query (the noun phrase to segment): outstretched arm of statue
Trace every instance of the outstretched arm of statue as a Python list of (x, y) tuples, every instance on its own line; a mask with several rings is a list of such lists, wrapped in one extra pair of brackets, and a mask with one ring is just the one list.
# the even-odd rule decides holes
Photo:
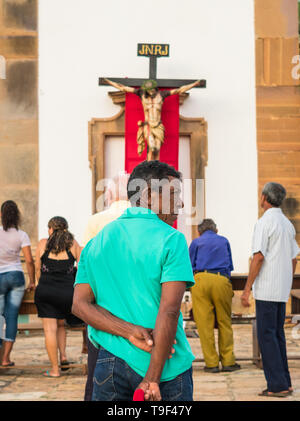
[(121, 91), (126, 92), (134, 93), (135, 92), (135, 88), (129, 87), (119, 83), (111, 81), (111, 80), (105, 78), (104, 80), (110, 85)]
[(179, 94), (183, 93), (191, 89), (196, 86), (199, 86), (200, 84), (200, 80), (198, 80), (193, 83), (186, 85), (184, 85), (178, 88), (170, 90), (170, 95)]

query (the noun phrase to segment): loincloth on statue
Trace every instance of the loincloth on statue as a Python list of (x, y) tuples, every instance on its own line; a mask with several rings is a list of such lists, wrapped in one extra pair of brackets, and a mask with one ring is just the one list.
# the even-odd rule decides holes
[(164, 138), (165, 128), (162, 122), (160, 121), (156, 124), (152, 124), (148, 122), (138, 121), (137, 143), (138, 145), (138, 154), (140, 155), (143, 151), (145, 149), (146, 143), (145, 135), (144, 126), (148, 126), (148, 137), (152, 136), (153, 138), (158, 140), (159, 145), (152, 147), (149, 145), (151, 149), (160, 149), (160, 147), (164, 141)]

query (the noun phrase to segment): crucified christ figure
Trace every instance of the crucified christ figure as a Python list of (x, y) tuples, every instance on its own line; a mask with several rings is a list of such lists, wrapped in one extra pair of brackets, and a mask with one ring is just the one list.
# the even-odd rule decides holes
[(130, 87), (105, 79), (107, 83), (121, 91), (133, 93), (139, 96), (141, 100), (144, 112), (144, 121), (139, 121), (138, 124), (137, 140), (138, 148), (138, 154), (141, 155), (147, 143), (147, 160), (158, 160), (161, 146), (164, 141), (164, 135), (165, 129), (161, 119), (161, 112), (163, 103), (166, 97), (171, 95), (184, 93), (194, 87), (200, 85), (200, 80), (198, 80), (193, 83), (170, 90), (164, 90), (160, 91), (155, 80), (146, 80), (141, 87), (137, 89)]

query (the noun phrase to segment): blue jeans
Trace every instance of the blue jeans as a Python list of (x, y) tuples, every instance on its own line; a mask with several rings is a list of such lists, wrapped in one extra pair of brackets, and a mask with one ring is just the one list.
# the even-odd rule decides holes
[[(3, 325), (5, 319), (6, 327), (5, 334), (3, 338), (6, 341), (15, 341), (16, 336), (17, 332), (17, 326), (18, 314), (19, 310), (23, 297), (25, 289), (25, 280), (23, 272), (19, 271), (9, 271), (11, 272), (0, 273), (0, 335), (2, 335)], [(2, 341), (0, 339), (0, 346)]]
[(291, 380), (288, 365), (286, 349), (286, 343), (284, 329), (286, 302), (275, 302), (256, 300), (257, 333), (259, 345), (261, 351), (263, 367), (269, 393), (270, 392), (277, 392), (287, 390), (291, 385)]
[[(135, 390), (141, 382), (143, 378), (130, 368), (125, 361), (115, 356), (100, 346), (97, 362), (94, 373), (92, 401), (132, 401)], [(172, 380), (160, 383), (160, 389), (162, 400), (167, 401), (193, 401), (193, 390), (192, 367), (190, 369), (178, 376)]]
[(84, 401), (91, 401), (92, 399), (93, 385), (94, 372), (95, 368), (97, 362), (99, 349), (95, 347), (89, 339), (88, 336), (88, 332), (87, 330), (86, 335), (88, 352), (87, 363), (88, 367), (88, 371), (85, 389)]

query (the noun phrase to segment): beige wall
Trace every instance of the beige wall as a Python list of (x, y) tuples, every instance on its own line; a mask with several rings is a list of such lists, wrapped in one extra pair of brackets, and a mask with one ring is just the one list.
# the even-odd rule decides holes
[(297, 232), (297, 240), (300, 245), (300, 93), (299, 80), (292, 79), (292, 69), (295, 65), (292, 61), (292, 57), (299, 54), (298, 23), (297, 0), (255, 0), (256, 63), (256, 90), (257, 112), (257, 131), (259, 195), (264, 184), (269, 181), (274, 181), (283, 184), (287, 190), (287, 198), (284, 203), (283, 208), (285, 213), (293, 223)]
[(0, 0), (0, 55), (4, 57), (6, 62), (6, 79), (0, 79), (0, 203), (8, 199), (15, 200), (19, 206), (23, 216), (22, 228), (30, 235), (32, 242), (36, 244), (37, 236), (38, 190), (38, 112), (37, 89), (38, 67), (37, 8), (37, 0)]
[(298, 10), (297, 0), (255, 0), (255, 22), (256, 36), (260, 38), (275, 37), (298, 37), (298, 26), (297, 22)]

